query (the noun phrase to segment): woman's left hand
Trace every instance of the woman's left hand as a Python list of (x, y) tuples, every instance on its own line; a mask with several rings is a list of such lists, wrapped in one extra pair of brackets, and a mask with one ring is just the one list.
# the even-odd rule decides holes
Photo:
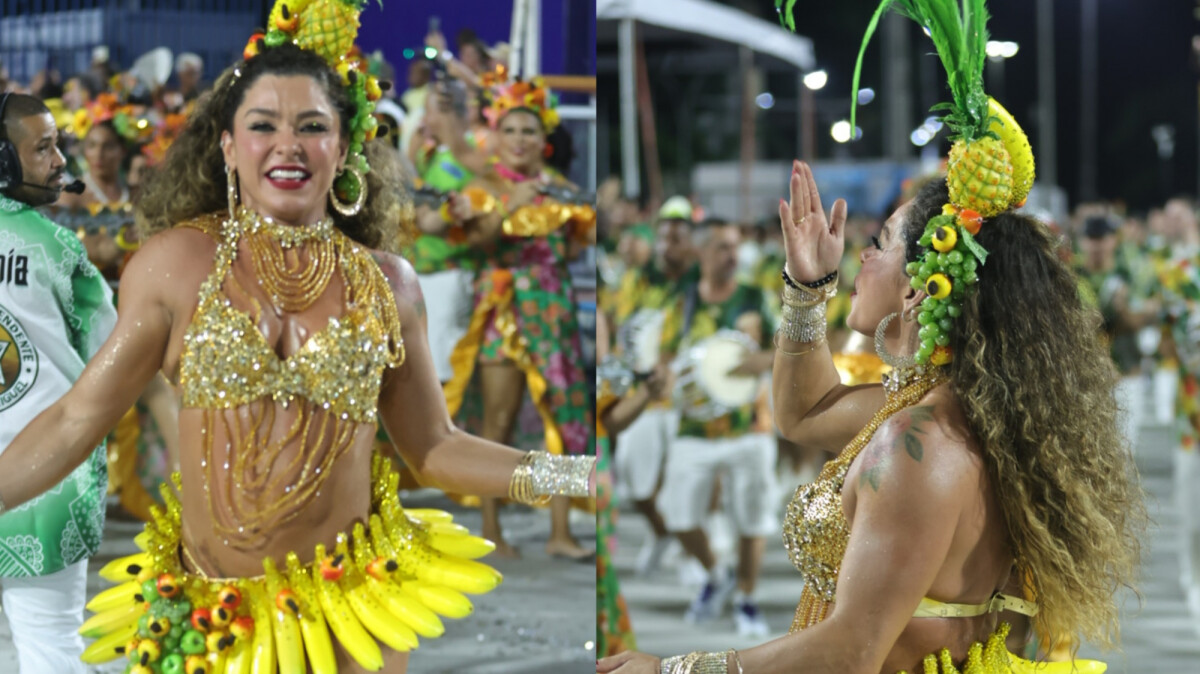
[(629, 651), (601, 659), (597, 661), (597, 674), (605, 674), (613, 671), (619, 674), (659, 674), (661, 667), (661, 659), (647, 654)]

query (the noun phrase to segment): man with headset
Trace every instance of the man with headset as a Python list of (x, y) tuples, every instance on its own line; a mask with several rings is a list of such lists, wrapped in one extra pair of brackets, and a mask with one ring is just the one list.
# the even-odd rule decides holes
[[(64, 189), (78, 189), (64, 184), (65, 160), (56, 145), (57, 130), (51, 113), (40, 100), (23, 94), (0, 94), (0, 454), (20, 430), (41, 411), (67, 392), (117, 322), (111, 292), (74, 234), (45, 218), (34, 209), (55, 202)], [(21, 673), (84, 673), (82, 640), (79, 635), (86, 595), (87, 559), (97, 552), (103, 533), (107, 476), (105, 451), (101, 445), (89, 459), (46, 494), (8, 512), (0, 502), (0, 580), (3, 609), (8, 614)]]

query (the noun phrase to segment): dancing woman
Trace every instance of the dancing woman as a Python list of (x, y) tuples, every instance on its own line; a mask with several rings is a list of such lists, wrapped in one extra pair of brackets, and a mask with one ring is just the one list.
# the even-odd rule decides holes
[(246, 60), (226, 71), (196, 110), (148, 188), (139, 212), (151, 236), (129, 265), (117, 328), (68, 394), (29, 424), (0, 459), (0, 497), (10, 508), (36, 496), (77, 466), (159, 369), (182, 388), (180, 495), (164, 489), (167, 506), (137, 539), (145, 553), (110, 564), (101, 574), (124, 583), (96, 598), (84, 634), (100, 637), (84, 656), (98, 661), (134, 649), (142, 667), (149, 661), (215, 669), (252, 659), (258, 671), (303, 672), (306, 657), (313, 672), (405, 671), (410, 648), (444, 630), (437, 614), (462, 617), (471, 607), (461, 592), (485, 593), (499, 581), (498, 574), (473, 559), (492, 547), (457, 528), (440, 512), (406, 512), (396, 499), (395, 476), (371, 451), (377, 418), (387, 430), (395, 448), (421, 479), (449, 490), (538, 501), (552, 494), (587, 495), (591, 462), (507, 449), (460, 432), (450, 422), (421, 325), (422, 298), (410, 265), (381, 249), (393, 248), (400, 207), (395, 156), (371, 141), (369, 97), (378, 96), (378, 85), (344, 61), (341, 75), (328, 64), (349, 51), (354, 35), (324, 44), (276, 7), (272, 32), (250, 43)]
[[(827, 220), (810, 168), (797, 161), (790, 180), (791, 202), (779, 204), (787, 254), (783, 315), (773, 381), (777, 421), (785, 437), (839, 453), (810, 485), (801, 485), (787, 509), (783, 543), (806, 581), (789, 635), (743, 651), (698, 652), (666, 659), (625, 653), (599, 662), (600, 672), (745, 672), (905, 672), (987, 674), (1031, 671), (1032, 664), (1007, 652), (1005, 612), (1032, 614), (1036, 631), (1057, 641), (1079, 637), (1111, 645), (1118, 621), (1113, 589), (1135, 581), (1146, 514), (1129, 450), (1118, 428), (1114, 370), (1096, 333), (1096, 315), (1081, 304), (1075, 277), (1059, 258), (1043, 224), (1010, 211), (1032, 185), (1032, 157), (1015, 121), (982, 93), (980, 78), (984, 41), (982, 3), (973, 3), (967, 26), (957, 24), (954, 2), (904, 2), (902, 6), (931, 31), (943, 61), (963, 67), (956, 74), (951, 122), (957, 134), (947, 180), (932, 183), (890, 217), (875, 244), (864, 251), (847, 324), (854, 330), (876, 336), (877, 350), (894, 368), (885, 385), (843, 386), (826, 343), (825, 306), (835, 290), (846, 216), (846, 202), (837, 200)], [(1048, 664), (1042, 671), (1103, 671), (1103, 664), (1080, 662)]]
[[(591, 205), (571, 205), (545, 193), (579, 190), (546, 168), (547, 135), (559, 123), (553, 95), (537, 80), (495, 85), (487, 113), (497, 128), (491, 140), (497, 160), (465, 190), (454, 210), (479, 258), (474, 311), (469, 328), (450, 357), (455, 373), (444, 389), (451, 412), (457, 412), (476, 371), (483, 404), (483, 437), (498, 442), (510, 442), (526, 391), (540, 414), (547, 450), (577, 456), (590, 452), (591, 402), (583, 368), (575, 304), (567, 261), (594, 239), (595, 210)], [(586, 560), (592, 555), (573, 538), (568, 527), (569, 501), (556, 498), (551, 505), (552, 529), (546, 549), (551, 555)], [(495, 499), (483, 499), (484, 536), (498, 544), (497, 553), (518, 554), (502, 537)]]

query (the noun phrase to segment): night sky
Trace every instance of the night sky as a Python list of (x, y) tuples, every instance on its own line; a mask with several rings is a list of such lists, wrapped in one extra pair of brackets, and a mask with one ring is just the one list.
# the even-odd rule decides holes
[[(1098, 0), (1099, 59), (1097, 136), (1098, 190), (1102, 198), (1126, 201), (1132, 209), (1146, 209), (1177, 193), (1196, 194), (1198, 81), (1191, 57), (1192, 35), (1200, 33), (1200, 24), (1193, 15), (1197, 0)], [(1055, 0), (1058, 178), (1074, 204), (1078, 199), (1080, 154), (1081, 0)], [(798, 32), (812, 39), (819, 66), (830, 73), (829, 83), (819, 96), (848, 98), (855, 57), (865, 28), (875, 7), (873, 2), (797, 2)], [(1039, 131), (1035, 114), (1037, 57), (1035, 0), (1007, 0), (988, 3), (992, 17), (988, 26), (993, 39), (1019, 42), (1020, 51), (1005, 64), (1004, 105), (1018, 118), (1037, 152)], [(881, 152), (879, 98), (876, 104), (861, 108), (861, 124), (868, 137), (853, 152), (854, 156), (878, 156)], [(1175, 157), (1165, 172), (1150, 130), (1161, 123), (1175, 126)], [(880, 89), (882, 45), (878, 32), (864, 61), (863, 85)], [(766, 18), (775, 17), (773, 0), (727, 1)], [(923, 55), (913, 59), (934, 59), (931, 42), (911, 21), (913, 46)], [(818, 128), (822, 154), (827, 157), (830, 142), (827, 123)], [(937, 68), (940, 100), (949, 100), (940, 61)], [(919, 62), (913, 60), (913, 85), (920, 81)], [(917, 123), (925, 117), (922, 110), (914, 108), (913, 117)], [(948, 150), (942, 132), (942, 151)]]

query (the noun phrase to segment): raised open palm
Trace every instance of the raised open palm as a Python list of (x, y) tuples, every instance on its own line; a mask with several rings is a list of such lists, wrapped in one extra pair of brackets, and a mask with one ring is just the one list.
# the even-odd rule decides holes
[(789, 182), (790, 202), (780, 201), (780, 216), (789, 275), (798, 282), (812, 282), (820, 279), (839, 268), (844, 250), (844, 231), (847, 215), (847, 205), (844, 199), (835, 200), (829, 219), (825, 215), (811, 168), (804, 162), (794, 161), (792, 174)]

